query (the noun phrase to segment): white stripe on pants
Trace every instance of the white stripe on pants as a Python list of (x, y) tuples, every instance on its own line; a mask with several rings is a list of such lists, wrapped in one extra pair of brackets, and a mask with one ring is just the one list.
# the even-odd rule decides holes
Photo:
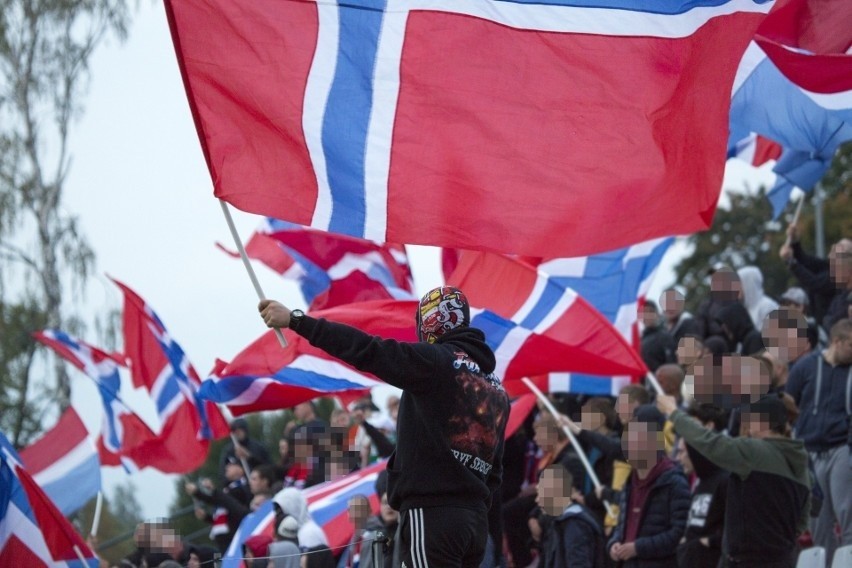
[(408, 512), (410, 520), (411, 538), (410, 537), (411, 547), (411, 557), (414, 568), (428, 568), (425, 546), (425, 534), (423, 516), (423, 508), (411, 509)]

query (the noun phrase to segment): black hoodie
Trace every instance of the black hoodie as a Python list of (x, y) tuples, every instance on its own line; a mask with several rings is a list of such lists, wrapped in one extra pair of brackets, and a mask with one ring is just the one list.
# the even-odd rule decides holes
[(718, 322), (727, 328), (730, 351), (746, 355), (752, 355), (763, 350), (764, 346), (760, 332), (755, 328), (748, 311), (741, 303), (735, 302), (727, 305), (718, 311)]
[(349, 326), (304, 316), (296, 331), (315, 346), (363, 371), (371, 373), (388, 383), (403, 390), (397, 424), (397, 447), (388, 464), (388, 496), (391, 507), (400, 511), (421, 507), (449, 506), (488, 509), (493, 491), (500, 485), (502, 474), (503, 437), (509, 413), (508, 398), (494, 373), (496, 361), (480, 330), (466, 327), (446, 332), (434, 345), (425, 342), (405, 343), (371, 336)]
[[(719, 467), (688, 444), (687, 451), (699, 481), (693, 490), (690, 510), (684, 535), (686, 541), (678, 546), (678, 565), (699, 568), (704, 567), (715, 568), (721, 555), (722, 539), (729, 472)], [(709, 548), (698, 541), (702, 538), (708, 538)]]

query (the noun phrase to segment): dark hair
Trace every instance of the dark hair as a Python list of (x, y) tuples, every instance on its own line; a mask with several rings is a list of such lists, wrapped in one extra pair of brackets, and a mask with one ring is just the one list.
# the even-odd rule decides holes
[(603, 397), (592, 397), (583, 406), (583, 408), (603, 415), (605, 419), (605, 426), (610, 430), (614, 430), (618, 423), (618, 416), (610, 399)]
[(275, 482), (279, 480), (277, 475), (278, 471), (274, 465), (270, 464), (262, 464), (255, 467), (252, 471), (257, 473), (260, 478), (266, 479), (269, 485), (272, 486)]
[(552, 472), (555, 478), (561, 482), (561, 493), (566, 496), (570, 496), (573, 492), (574, 479), (572, 474), (565, 466), (560, 463), (556, 463), (548, 466), (540, 472), (538, 477), (540, 481), (543, 474), (548, 471)]
[(729, 351), (727, 342), (722, 336), (714, 335), (704, 339), (703, 344), (704, 348), (712, 355), (722, 355)]
[(634, 417), (632, 422), (639, 423), (639, 422), (654, 425), (655, 425), (661, 432), (666, 421), (665, 416), (659, 411), (655, 405), (651, 404), (645, 404), (636, 408), (634, 412)]
[(728, 423), (728, 413), (723, 409), (713, 404), (707, 403), (700, 403), (696, 401), (691, 405), (687, 411), (688, 415), (694, 417), (704, 424), (708, 423), (712, 423), (715, 431), (720, 431), (724, 429)]

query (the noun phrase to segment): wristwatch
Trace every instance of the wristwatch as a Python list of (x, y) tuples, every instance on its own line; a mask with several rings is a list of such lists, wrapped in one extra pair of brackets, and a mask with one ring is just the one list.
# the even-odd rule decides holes
[(290, 314), (289, 328), (296, 331), (303, 320), (305, 313), (301, 310), (297, 309), (291, 311)]

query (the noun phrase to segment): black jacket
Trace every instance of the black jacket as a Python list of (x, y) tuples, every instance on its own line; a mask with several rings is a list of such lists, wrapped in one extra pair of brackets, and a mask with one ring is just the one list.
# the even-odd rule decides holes
[(655, 372), (657, 368), (664, 364), (676, 362), (676, 353), (677, 345), (671, 334), (670, 334), (661, 326), (647, 328), (642, 332), (640, 352), (642, 358), (648, 368), (651, 372)]
[[(654, 483), (643, 509), (638, 532), (635, 542), (637, 556), (622, 563), (623, 568), (677, 568), (676, 549), (684, 532), (690, 505), (690, 495), (688, 483), (680, 467), (675, 467), (662, 473)], [(619, 505), (619, 521), (611, 536), (607, 545), (607, 552), (616, 542), (623, 542), (626, 518), (632, 483), (628, 482), (621, 494)]]
[(740, 302), (733, 302), (719, 310), (718, 317), (720, 325), (724, 324), (732, 337), (727, 336), (730, 351), (744, 355), (753, 355), (763, 350), (764, 346), (760, 332), (755, 328), (747, 309)]
[(547, 523), (547, 528), (542, 536), (540, 568), (596, 568), (604, 566), (604, 536), (601, 528), (588, 510), (581, 505), (575, 503), (566, 509), (563, 514)]
[(809, 255), (801, 247), (799, 242), (792, 244), (793, 258), (788, 264), (789, 268), (809, 296), (812, 313), (816, 319), (828, 331), (832, 324), (845, 316), (841, 309), (842, 298), (848, 293), (838, 289), (830, 276), (828, 260)]
[(787, 562), (795, 552), (797, 536), (807, 527), (807, 513), (810, 503), (810, 480), (808, 472), (808, 456), (801, 441), (784, 438), (733, 438), (707, 429), (678, 409), (670, 417), (678, 434), (691, 446), (717, 465), (730, 471), (725, 512), (725, 554), (748, 566), (771, 562)]
[(397, 425), (397, 446), (388, 463), (388, 493), (390, 506), (401, 512), (416, 507), (451, 506), (488, 509), (494, 491), (500, 485), (502, 473), (503, 437), (509, 413), (508, 399), (497, 377), (493, 376), (496, 360), (481, 331), (473, 328), (460, 328), (446, 333), (434, 345), (425, 342), (405, 343), (371, 336), (349, 326), (304, 316), (296, 331), (315, 346), (363, 371), (371, 373), (393, 386), (403, 389)]
[[(727, 495), (728, 472), (720, 468), (688, 444), (687, 451), (699, 481), (693, 490), (691, 505), (684, 536), (686, 541), (678, 547), (678, 563), (679, 567), (715, 568), (720, 558), (724, 525), (724, 518)], [(700, 543), (700, 538), (708, 538), (709, 548)]]

